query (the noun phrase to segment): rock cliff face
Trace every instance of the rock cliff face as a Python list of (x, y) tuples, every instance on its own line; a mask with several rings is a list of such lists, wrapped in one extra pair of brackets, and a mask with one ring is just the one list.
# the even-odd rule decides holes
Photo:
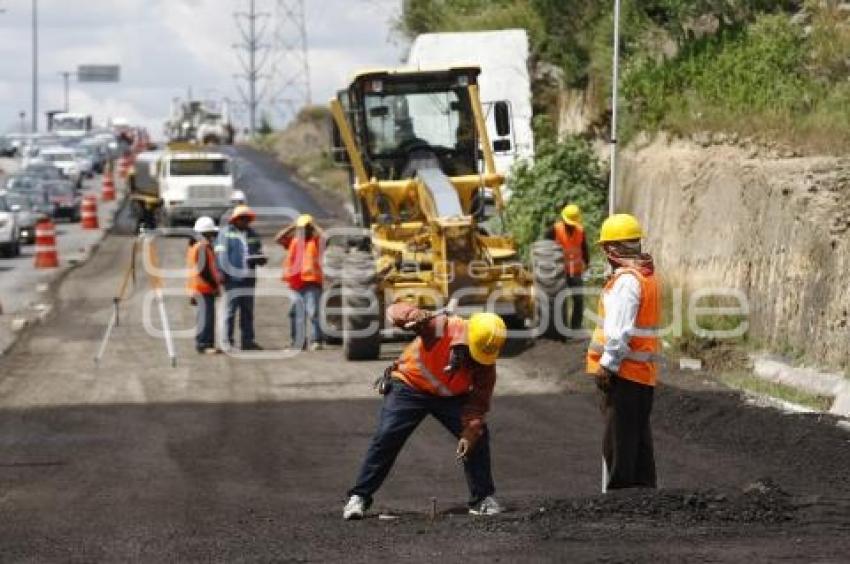
[(748, 296), (750, 307), (750, 336), (758, 343), (775, 350), (805, 353), (806, 358), (823, 366), (846, 368), (850, 362), (850, 214), (850, 158), (819, 157), (783, 158), (775, 152), (743, 148), (731, 140), (719, 144), (661, 139), (622, 151), (617, 210), (634, 212), (645, 224), (649, 245), (668, 284), (684, 288), (686, 292), (708, 287), (741, 289)]

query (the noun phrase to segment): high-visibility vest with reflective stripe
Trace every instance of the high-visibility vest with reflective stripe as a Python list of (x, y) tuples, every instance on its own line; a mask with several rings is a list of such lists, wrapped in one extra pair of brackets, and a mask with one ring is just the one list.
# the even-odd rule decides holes
[(599, 321), (592, 338), (587, 354), (587, 372), (594, 375), (600, 368), (599, 362), (604, 351), (604, 346), (607, 340), (603, 330), (605, 317), (604, 298), (619, 277), (627, 273), (635, 275), (640, 285), (640, 302), (635, 321), (635, 330), (629, 341), (630, 351), (622, 361), (618, 373), (619, 377), (652, 387), (656, 384), (660, 357), (660, 341), (658, 335), (661, 302), (660, 287), (657, 278), (654, 274), (647, 275), (634, 268), (619, 268), (604, 287), (602, 296), (600, 296), (598, 309)]
[(283, 280), (289, 284), (293, 289), (297, 289), (307, 283), (322, 284), (321, 260), (319, 249), (319, 240), (316, 236), (306, 240), (294, 236), (288, 247), (288, 253), (283, 266)]
[[(187, 265), (190, 273), (187, 285), (187, 290), (191, 293), (198, 293), (207, 295), (215, 293), (217, 288), (211, 284), (200, 275), (203, 270), (208, 267), (214, 279), (218, 280), (218, 273), (215, 261), (215, 256), (211, 245), (205, 241), (200, 241), (191, 245), (187, 253)], [(202, 256), (200, 250), (205, 250)]]
[(580, 226), (573, 226), (568, 230), (564, 222), (559, 221), (555, 225), (554, 229), (556, 242), (563, 248), (564, 256), (565, 268), (569, 276), (580, 276), (584, 271), (585, 267), (582, 249), (582, 244), (584, 240), (584, 229)]
[(400, 357), (394, 375), (416, 389), (429, 394), (448, 397), (469, 393), (472, 380), (467, 367), (462, 367), (449, 376), (444, 373), (444, 368), (449, 364), (451, 344), (464, 338), (466, 330), (466, 321), (457, 317), (449, 317), (439, 337), (431, 347), (427, 348), (419, 336), (405, 348)]

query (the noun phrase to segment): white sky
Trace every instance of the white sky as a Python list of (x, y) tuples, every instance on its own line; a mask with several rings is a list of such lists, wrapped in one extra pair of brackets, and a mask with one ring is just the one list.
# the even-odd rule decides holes
[[(71, 84), (70, 110), (92, 113), (99, 122), (118, 115), (145, 125), (158, 137), (172, 97), (185, 95), (190, 85), (196, 98), (228, 96), (237, 99), (234, 75), (241, 71), (233, 46), (239, 39), (232, 13), (247, 10), (248, 0), (39, 0), (39, 95), (40, 129), (44, 129), (44, 111), (63, 107), (62, 71), (74, 71), (79, 64), (121, 64), (122, 81), (118, 84)], [(357, 68), (398, 65), (405, 50), (399, 38), (391, 33), (391, 20), (399, 14), (401, 0), (305, 0), (313, 103), (325, 103)], [(0, 61), (0, 132), (19, 128), (19, 111), (26, 110), (28, 123), (31, 103), (31, 0), (0, 0)], [(273, 13), (275, 0), (257, 0), (258, 11)]]

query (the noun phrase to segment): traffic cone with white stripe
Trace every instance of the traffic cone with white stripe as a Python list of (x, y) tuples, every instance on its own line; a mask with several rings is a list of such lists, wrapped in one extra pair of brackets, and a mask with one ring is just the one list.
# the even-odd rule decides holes
[(84, 229), (97, 229), (99, 228), (96, 196), (92, 195), (87, 195), (83, 198), (81, 213), (81, 227)]
[(35, 268), (55, 268), (59, 266), (58, 252), (56, 245), (56, 236), (54, 224), (49, 218), (43, 218), (38, 221), (35, 229), (36, 233), (35, 254), (34, 264)]
[(115, 186), (113, 176), (113, 168), (111, 164), (109, 164), (103, 176), (103, 180), (101, 196), (103, 201), (111, 201), (115, 200), (116, 196)]

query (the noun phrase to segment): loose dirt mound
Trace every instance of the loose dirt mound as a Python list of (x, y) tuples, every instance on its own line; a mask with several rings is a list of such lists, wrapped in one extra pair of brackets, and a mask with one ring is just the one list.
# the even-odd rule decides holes
[(766, 479), (747, 486), (743, 491), (729, 492), (714, 490), (644, 490), (613, 492), (606, 495), (574, 500), (557, 501), (526, 517), (530, 522), (545, 526), (556, 527), (560, 524), (573, 523), (577, 520), (598, 520), (615, 519), (619, 521), (646, 520), (663, 524), (672, 523), (678, 526), (731, 523), (740, 524), (752, 523), (763, 524), (779, 523), (793, 519), (795, 508), (791, 496), (770, 480)]

